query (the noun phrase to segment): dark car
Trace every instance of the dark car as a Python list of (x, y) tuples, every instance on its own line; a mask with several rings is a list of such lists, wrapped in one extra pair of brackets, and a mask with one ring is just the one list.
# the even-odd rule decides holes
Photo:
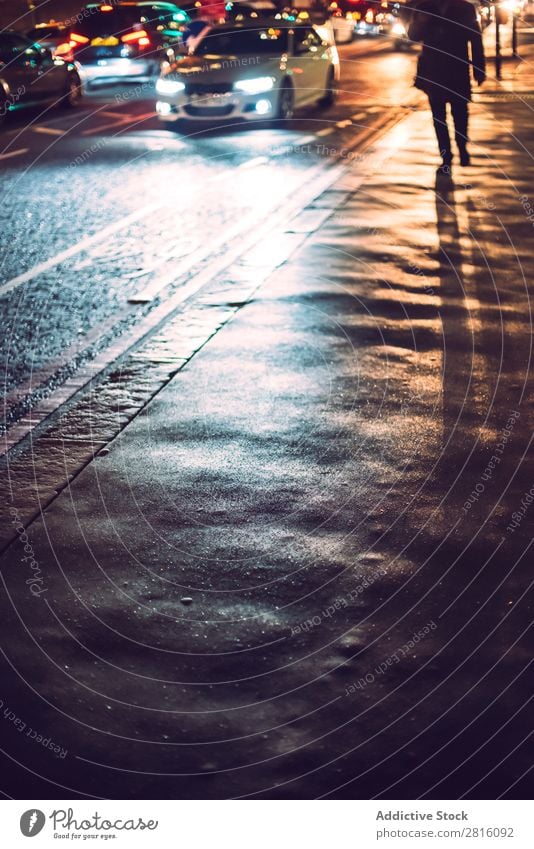
[(49, 50), (54, 54), (58, 46), (68, 41), (68, 31), (66, 27), (63, 23), (55, 21), (50, 21), (47, 23), (42, 23), (38, 24), (26, 33), (27, 37), (33, 42)]
[(112, 5), (88, 5), (83, 11), (69, 36), (69, 42), (83, 82), (89, 86), (102, 81), (135, 80), (147, 80), (158, 75), (170, 56), (174, 56), (172, 48), (180, 42), (182, 32), (190, 19), (188, 13), (177, 5), (163, 2), (125, 2)]
[(0, 123), (8, 113), (22, 107), (44, 102), (57, 102), (57, 106), (72, 107), (78, 103), (81, 93), (80, 78), (74, 65), (58, 58), (53, 58), (49, 50), (41, 47), (26, 37), (14, 31), (4, 30), (0, 35)]

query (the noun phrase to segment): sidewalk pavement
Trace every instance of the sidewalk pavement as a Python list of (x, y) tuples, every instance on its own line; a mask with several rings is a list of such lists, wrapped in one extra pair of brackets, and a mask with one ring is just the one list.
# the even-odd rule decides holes
[[(332, 210), (326, 221), (149, 404), (28, 529), (28, 549), (15, 542), (0, 561), (7, 592), (3, 614), (3, 700), (13, 732), (6, 737), (11, 793), (28, 798), (103, 797), (122, 798), (331, 797), (392, 798), (527, 797), (531, 685), (526, 634), (531, 618), (529, 551), (533, 513), (532, 412), (530, 281), (533, 277), (534, 179), (531, 108), (526, 100), (481, 100), (472, 108), (473, 166), (435, 184), (437, 157), (428, 112), (413, 111), (312, 206)], [(42, 583), (26, 585), (26, 556), (36, 559)]]

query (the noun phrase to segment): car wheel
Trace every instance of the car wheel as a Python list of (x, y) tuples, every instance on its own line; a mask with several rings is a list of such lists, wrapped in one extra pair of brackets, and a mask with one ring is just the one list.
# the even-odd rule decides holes
[(319, 101), (320, 106), (327, 108), (334, 104), (337, 94), (337, 89), (334, 69), (331, 65), (328, 72), (325, 90)]
[(290, 121), (293, 116), (294, 110), (294, 91), (292, 85), (287, 81), (282, 84), (279, 94), (275, 118), (283, 123)]
[(70, 74), (68, 78), (65, 94), (60, 104), (65, 108), (73, 108), (77, 106), (81, 98), (81, 82), (79, 77), (74, 74)]

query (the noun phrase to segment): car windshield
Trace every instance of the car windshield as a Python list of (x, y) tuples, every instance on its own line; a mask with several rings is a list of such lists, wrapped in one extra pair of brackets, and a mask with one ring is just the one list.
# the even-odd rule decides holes
[(271, 27), (263, 29), (248, 29), (229, 31), (212, 31), (205, 36), (195, 50), (196, 55), (231, 55), (235, 56), (244, 55), (278, 55), (287, 50), (288, 38), (287, 30)]
[(122, 8), (104, 12), (96, 11), (79, 23), (75, 23), (75, 31), (81, 35), (91, 39), (101, 36), (121, 35), (131, 29), (135, 24), (140, 22), (140, 18), (143, 13), (138, 9)]

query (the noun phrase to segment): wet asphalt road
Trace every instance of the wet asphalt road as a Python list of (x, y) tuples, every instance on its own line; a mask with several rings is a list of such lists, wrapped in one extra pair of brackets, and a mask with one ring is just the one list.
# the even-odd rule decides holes
[[(70, 114), (56, 110), (13, 113), (0, 134), (0, 167), (2, 171), (2, 237), (7, 249), (1, 259), (0, 303), (6, 330), (1, 342), (2, 376), (7, 397), (6, 420), (9, 427), (28, 410), (30, 399), (40, 398), (75, 370), (77, 360), (106, 346), (161, 301), (160, 286), (175, 279), (177, 268), (187, 268), (190, 258), (217, 250), (274, 213), (283, 201), (305, 183), (313, 167), (338, 155), (360, 134), (401, 103), (409, 103), (415, 95), (410, 88), (415, 55), (393, 52), (390, 42), (369, 40), (342, 47), (342, 91), (336, 106), (328, 110), (310, 109), (298, 115), (289, 129), (234, 126), (223, 129), (192, 126), (180, 134), (163, 128), (155, 117), (151, 86), (134, 85), (90, 90), (81, 106)], [(148, 304), (130, 304), (127, 299), (148, 288), (157, 293)], [(73, 247), (75, 251), (60, 263), (54, 258)], [(18, 285), (20, 274), (29, 277)]]

